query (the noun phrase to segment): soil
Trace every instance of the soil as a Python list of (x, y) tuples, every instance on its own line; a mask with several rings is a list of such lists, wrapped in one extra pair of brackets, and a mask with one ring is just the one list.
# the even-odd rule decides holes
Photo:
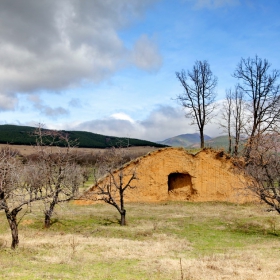
[[(130, 179), (132, 172), (136, 171), (137, 176), (137, 180), (133, 181), (135, 188), (126, 190), (125, 197), (125, 201), (134, 201), (153, 202), (171, 200), (204, 201), (210, 201), (245, 202), (253, 200), (253, 195), (246, 190), (246, 179), (235, 167), (230, 157), (223, 153), (207, 149), (201, 151), (194, 155), (189, 153), (182, 148), (166, 148), (157, 150), (139, 158), (127, 164), (124, 169), (125, 181)], [(84, 193), (83, 197), (92, 200), (96, 200), (96, 186), (93, 186)], [(109, 182), (109, 177), (106, 177), (99, 181), (99, 185), (103, 185)], [(119, 173), (117, 169), (114, 173), (117, 177)]]

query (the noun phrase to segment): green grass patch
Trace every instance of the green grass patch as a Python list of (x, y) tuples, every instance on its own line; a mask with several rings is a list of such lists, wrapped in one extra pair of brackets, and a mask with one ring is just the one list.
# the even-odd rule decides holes
[[(244, 263), (243, 258), (248, 258), (246, 254), (262, 256), (265, 261), (277, 257), (280, 253), (280, 216), (275, 212), (264, 212), (265, 207), (258, 205), (239, 205), (223, 203), (162, 202), (164, 203), (127, 203), (127, 219), (128, 225), (121, 227), (118, 222), (120, 217), (117, 211), (112, 206), (104, 204), (86, 205), (82, 206), (68, 203), (59, 206), (56, 210), (50, 228), (44, 230), (42, 209), (38, 206), (24, 216), (19, 227), (20, 244), (18, 249), (13, 251), (9, 248), (11, 240), (9, 228), (4, 213), (0, 211), (0, 279), (182, 279), (180, 261), (183, 260), (184, 279), (206, 279), (204, 278), (192, 278), (192, 267), (197, 265), (197, 269), (205, 263), (205, 272), (219, 266), (219, 273), (228, 265), (227, 260), (240, 260), (240, 264), (235, 264), (235, 268)], [(252, 267), (261, 265), (251, 259)], [(258, 279), (257, 275), (251, 279)], [(273, 271), (276, 276), (278, 271)]]

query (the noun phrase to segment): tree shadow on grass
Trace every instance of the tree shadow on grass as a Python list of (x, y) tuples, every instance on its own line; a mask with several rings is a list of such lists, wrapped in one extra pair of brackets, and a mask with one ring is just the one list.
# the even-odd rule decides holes
[(239, 233), (247, 235), (264, 235), (272, 237), (278, 237), (280, 236), (280, 232), (271, 226), (270, 228), (267, 228), (262, 225), (254, 223), (246, 222), (248, 223), (235, 223), (235, 225), (229, 229), (233, 232)]
[(107, 218), (99, 221), (98, 220), (98, 224), (105, 226), (115, 225), (118, 224), (118, 225), (120, 224), (120, 220), (118, 219), (113, 219), (115, 220)]
[(50, 227), (48, 228), (50, 228), (54, 225), (62, 226), (67, 227), (68, 226), (67, 223), (63, 222), (57, 218), (53, 219), (52, 219), (50, 223)]

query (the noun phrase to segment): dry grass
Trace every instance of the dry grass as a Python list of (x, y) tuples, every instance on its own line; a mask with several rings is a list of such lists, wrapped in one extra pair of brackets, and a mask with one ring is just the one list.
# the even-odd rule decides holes
[(280, 230), (280, 218), (275, 212), (266, 212), (264, 205), (237, 205), (221, 203), (164, 203), (160, 204), (127, 204), (128, 226), (120, 227), (117, 222), (118, 217), (114, 209), (107, 205), (100, 205), (82, 206), (67, 204), (58, 210), (56, 214), (57, 220), (48, 231), (42, 228), (42, 216), (35, 211), (25, 216), (20, 226), (20, 247), (15, 251), (9, 250), (10, 234), (3, 213), (0, 211), (0, 279), (7, 279), (185, 279), (276, 279), (280, 277), (280, 242), (279, 238)]
[[(276, 279), (280, 277), (279, 260), (275, 254), (274, 257), (268, 257), (267, 255), (260, 252), (257, 250), (248, 249), (237, 252), (231, 250), (222, 254), (213, 254), (209, 256), (204, 256), (193, 259), (182, 259), (183, 279), (245, 279), (250, 280), (261, 279), (265, 280), (272, 279)], [(178, 268), (179, 265), (177, 260), (166, 259), (158, 262), (158, 264), (163, 272), (165, 269), (167, 273), (171, 274), (171, 269)]]
[[(152, 147), (146, 146), (148, 147), (131, 147), (127, 148), (127, 152), (128, 150), (131, 154), (142, 155), (147, 153), (158, 149), (159, 148)], [(10, 146), (14, 149), (18, 150), (22, 155), (29, 155), (36, 152), (36, 150), (34, 146), (24, 145), (8, 145)], [(106, 151), (105, 150), (105, 149), (85, 148), (77, 148), (78, 151), (86, 153), (93, 153), (93, 154)], [(7, 147), (7, 144), (0, 144), (0, 149), (3, 148)], [(60, 147), (60, 149), (65, 149), (62, 147)]]

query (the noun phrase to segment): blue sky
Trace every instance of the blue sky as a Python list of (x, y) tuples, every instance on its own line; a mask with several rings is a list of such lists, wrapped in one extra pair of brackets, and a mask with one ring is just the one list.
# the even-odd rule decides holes
[[(184, 112), (174, 99), (184, 91), (175, 76), (176, 71), (191, 69), (196, 60), (207, 60), (214, 75), (218, 76), (217, 102), (221, 103), (226, 89), (233, 88), (237, 82), (232, 76), (235, 68), (241, 58), (258, 56), (269, 60), (272, 69), (280, 69), (280, 16), (280, 0), (136, 0), (65, 0), (61, 1), (49, 0), (16, 0), (12, 1), (0, 0), (0, 124), (36, 125), (40, 122), (53, 129), (84, 130), (103, 134), (146, 139), (154, 141), (161, 140), (180, 134), (197, 132), (197, 128), (191, 125)], [(222, 134), (217, 117), (206, 128), (206, 134), (214, 137)]]

